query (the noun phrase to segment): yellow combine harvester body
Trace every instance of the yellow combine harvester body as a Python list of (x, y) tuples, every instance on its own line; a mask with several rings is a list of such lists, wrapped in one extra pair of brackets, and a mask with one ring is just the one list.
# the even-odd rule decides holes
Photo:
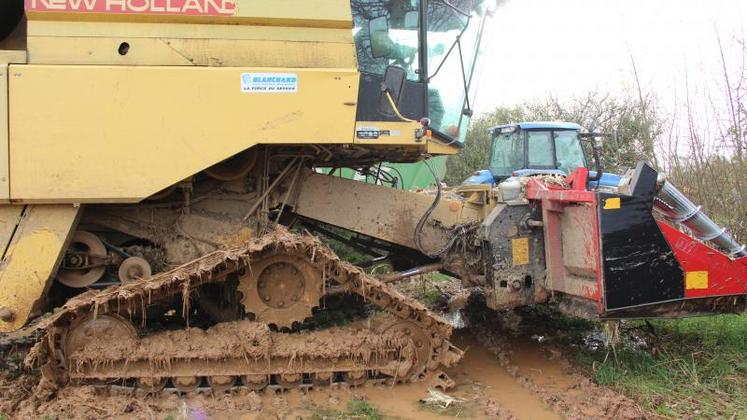
[[(359, 145), (365, 147), (396, 147), (405, 162), (423, 154), (453, 154), (457, 149), (434, 139), (415, 121), (356, 121), (360, 75), (356, 56), (350, 0), (137, 0), (25, 0), (26, 18), (0, 45), (0, 203), (0, 246), (4, 251), (0, 276), (0, 331), (12, 331), (24, 326), (35, 304), (48, 288), (80, 216), (81, 203), (136, 203), (257, 144), (310, 145)], [(355, 134), (374, 125), (381, 134), (374, 139)]]

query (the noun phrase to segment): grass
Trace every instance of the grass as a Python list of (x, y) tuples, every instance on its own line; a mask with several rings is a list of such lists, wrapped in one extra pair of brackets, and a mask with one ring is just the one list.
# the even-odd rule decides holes
[(347, 407), (347, 411), (327, 410), (315, 412), (312, 416), (312, 420), (350, 419), (375, 420), (379, 420), (383, 419), (383, 416), (375, 406), (371, 405), (368, 401), (355, 399), (349, 401)]
[[(747, 315), (722, 315), (718, 316), (677, 320), (655, 321), (650, 324), (654, 327), (653, 334), (643, 321), (627, 322), (623, 327), (627, 338), (614, 352), (581, 350), (578, 355), (580, 362), (590, 373), (596, 382), (616, 389), (640, 402), (645, 409), (666, 418), (710, 418), (747, 419), (747, 323)], [(644, 348), (631, 343), (630, 337), (642, 337), (647, 344)]]

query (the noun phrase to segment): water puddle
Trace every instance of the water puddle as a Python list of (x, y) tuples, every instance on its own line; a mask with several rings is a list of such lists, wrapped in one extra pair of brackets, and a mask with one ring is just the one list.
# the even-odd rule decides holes
[[(519, 419), (560, 419), (557, 415), (545, 405), (541, 398), (521, 385), (500, 363), (497, 358), (484, 347), (467, 330), (458, 330), (452, 338), (455, 345), (467, 350), (464, 359), (456, 366), (446, 371), (456, 383), (455, 388), (447, 392), (449, 396), (459, 398), (465, 401), (446, 409), (430, 407), (418, 402), (429, 395), (426, 383), (399, 385), (394, 387), (368, 385), (353, 389), (345, 388), (312, 390), (307, 392), (295, 391), (277, 395), (262, 395), (263, 410), (259, 413), (226, 412), (210, 418), (231, 420), (242, 419), (255, 419), (271, 417), (291, 419), (316, 417), (322, 418), (326, 415), (334, 415), (334, 411), (344, 412), (349, 401), (363, 398), (387, 418), (396, 419), (434, 419), (457, 418), (484, 419), (502, 417), (509, 413)], [(544, 357), (532, 362), (545, 362)]]

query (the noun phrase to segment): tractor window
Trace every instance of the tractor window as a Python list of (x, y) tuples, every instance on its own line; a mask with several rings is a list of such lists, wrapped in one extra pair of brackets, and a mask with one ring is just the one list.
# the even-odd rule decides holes
[(357, 52), (358, 65), (361, 72), (383, 75), (388, 65), (400, 66), (407, 71), (408, 79), (416, 81), (420, 79), (419, 70), (419, 18), (420, 0), (350, 0), (354, 19), (354, 26), (353, 31)]
[(558, 168), (567, 174), (569, 174), (577, 168), (586, 166), (583, 150), (578, 137), (578, 132), (574, 130), (558, 131), (554, 132), (555, 141), (556, 157)]
[(495, 177), (509, 177), (513, 171), (524, 168), (524, 143), (519, 131), (512, 133), (501, 133), (493, 139), (491, 154), (490, 171)]
[(551, 132), (549, 131), (527, 131), (528, 161), (528, 167), (540, 169), (544, 168), (555, 169), (555, 164)]

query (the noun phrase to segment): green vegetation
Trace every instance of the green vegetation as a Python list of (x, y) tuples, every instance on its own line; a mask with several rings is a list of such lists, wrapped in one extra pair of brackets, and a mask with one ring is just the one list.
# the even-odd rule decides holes
[[(578, 359), (598, 383), (618, 390), (640, 402), (644, 408), (667, 418), (714, 418), (747, 419), (747, 322), (747, 316), (731, 315), (652, 322), (652, 331), (642, 321), (624, 324), (623, 343), (613, 352), (581, 350)], [(643, 338), (648, 345), (644, 347), (636, 346), (630, 340), (631, 335)]]
[(371, 405), (368, 401), (355, 399), (348, 402), (347, 411), (327, 410), (315, 412), (312, 417), (313, 420), (349, 419), (380, 420), (384, 418), (377, 408)]

